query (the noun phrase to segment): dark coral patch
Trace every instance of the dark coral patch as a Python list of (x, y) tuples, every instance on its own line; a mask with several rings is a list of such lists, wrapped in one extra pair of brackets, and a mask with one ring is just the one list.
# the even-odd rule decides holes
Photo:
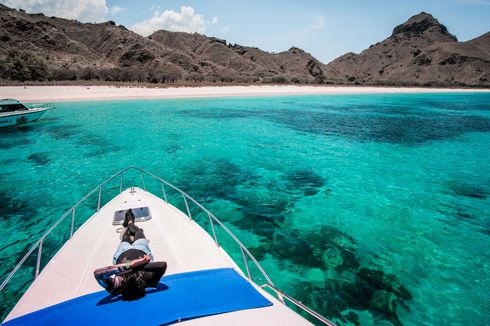
[[(489, 106), (484, 99), (476, 101), (428, 101), (424, 99), (409, 99), (408, 104), (404, 105), (397, 103), (395, 105), (377, 100), (373, 103), (362, 105), (354, 103), (347, 105), (332, 105), (322, 101), (318, 105), (312, 104), (303, 107), (300, 101), (295, 102), (296, 108), (291, 109), (292, 104), (275, 103), (275, 109), (261, 110), (252, 108), (244, 109), (209, 108), (197, 110), (182, 110), (177, 113), (204, 119), (213, 119), (248, 118), (252, 117), (265, 119), (301, 132), (328, 135), (336, 135), (357, 141), (397, 143), (409, 145), (416, 145), (427, 141), (453, 138), (468, 132), (485, 132), (490, 131), (490, 118), (476, 115), (459, 115), (453, 114), (454, 110), (476, 111), (487, 110)], [(418, 109), (425, 106), (436, 108), (436, 112)], [(298, 107), (302, 109), (298, 115)]]
[(33, 153), (27, 157), (28, 160), (38, 165), (44, 165), (50, 162), (51, 160), (48, 155), (47, 153)]
[(262, 115), (260, 111), (252, 110), (227, 109), (214, 108), (209, 109), (189, 110), (184, 110), (178, 111), (178, 114), (185, 115), (205, 119), (218, 119), (222, 120), (224, 119), (245, 118), (249, 118), (252, 116)]
[(75, 142), (79, 145), (86, 146), (90, 150), (83, 155), (86, 157), (96, 157), (105, 155), (112, 152), (117, 152), (121, 150), (121, 147), (112, 143), (105, 138), (94, 134), (84, 134)]
[(118, 146), (114, 145), (110, 145), (108, 146), (100, 147), (90, 151), (84, 154), (85, 157), (96, 157), (105, 155), (112, 152), (116, 152), (121, 151), (121, 148)]
[(397, 312), (397, 305), (403, 301), (412, 299), (412, 295), (397, 279), (394, 275), (387, 275), (383, 272), (378, 270), (374, 270), (363, 267), (356, 274), (354, 286), (349, 286), (349, 295), (358, 297), (362, 307), (371, 309), (383, 314), (392, 322), (396, 325), (401, 325)]
[(165, 152), (169, 154), (173, 154), (177, 152), (182, 150), (182, 145), (174, 144), (169, 144), (164, 147)]
[(82, 145), (94, 145), (98, 146), (103, 147), (111, 145), (112, 144), (103, 137), (95, 135), (90, 134), (88, 135), (84, 135), (79, 138), (76, 142), (77, 144)]
[[(395, 275), (385, 273), (381, 270), (371, 269), (361, 265), (357, 252), (357, 245), (353, 238), (347, 234), (331, 226), (322, 226), (318, 230), (297, 234), (307, 245), (298, 250), (294, 243), (289, 245), (289, 249), (283, 249), (279, 253), (271, 246), (271, 253), (307, 267), (319, 267), (326, 271), (332, 268), (339, 277), (326, 280), (323, 287), (314, 286), (308, 282), (302, 282), (296, 286), (296, 294), (301, 301), (314, 307), (324, 314), (341, 322), (352, 322), (356, 320), (355, 316), (347, 313), (349, 309), (360, 310), (366, 310), (378, 318), (384, 318), (396, 325), (401, 325), (397, 310), (400, 306), (406, 308), (406, 301), (411, 300), (412, 296), (406, 287), (402, 285)], [(285, 257), (295, 255), (293, 254), (303, 255), (298, 258)], [(281, 246), (287, 246), (288, 242), (282, 241)]]
[(80, 125), (60, 125), (56, 126), (53, 126), (49, 127), (46, 131), (54, 138), (58, 140), (68, 138), (80, 133), (82, 128)]
[(231, 202), (237, 205), (241, 212), (243, 217), (239, 220), (233, 221), (234, 225), (242, 229), (247, 230), (259, 235), (266, 236), (271, 240), (276, 228), (284, 227), (285, 218), (290, 203), (278, 192), (267, 192), (268, 196), (262, 196), (256, 191), (250, 191), (250, 189), (258, 189), (258, 182), (260, 177), (249, 171), (242, 169), (237, 165), (227, 160), (216, 160), (211, 164), (197, 167), (191, 171), (192, 178), (183, 181), (185, 189), (192, 189), (189, 193), (201, 202), (209, 202), (215, 199), (223, 199)]
[(313, 171), (309, 169), (304, 169), (300, 170), (297, 170), (286, 173), (285, 178), (288, 183), (288, 191), (294, 191), (301, 192), (305, 196), (309, 196), (314, 195), (318, 193), (320, 188), (324, 185), (326, 181), (320, 176)]
[(471, 184), (460, 182), (452, 181), (454, 182), (448, 182), (447, 190), (451, 193), (458, 196), (471, 198), (476, 199), (486, 199), (490, 195), (490, 191), (487, 187), (482, 184)]
[(2, 212), (1, 217), (2, 219), (6, 219), (10, 218), (14, 216), (36, 216), (37, 212), (34, 207), (30, 206), (28, 201), (16, 198), (13, 197), (10, 192), (0, 190), (0, 212)]
[(360, 325), (359, 316), (355, 313), (352, 310), (345, 315), (345, 319), (349, 322), (355, 325)]
[(406, 308), (406, 301), (412, 298), (411, 294), (405, 287), (400, 285), (396, 278), (391, 279), (383, 274), (385, 273), (375, 270), (367, 270), (365, 274), (375, 274), (365, 279), (356, 275), (358, 271), (350, 269), (346, 270), (342, 273), (343, 277), (339, 279), (330, 279), (326, 280), (324, 288), (320, 288), (313, 286), (308, 282), (301, 282), (295, 287), (296, 291), (296, 299), (313, 307), (323, 314), (342, 323), (354, 322), (355, 316), (349, 315), (348, 311), (352, 309), (360, 311), (365, 310), (370, 312), (375, 319), (381, 318), (386, 319), (395, 325), (402, 325), (398, 313), (400, 306)]
[(490, 131), (490, 119), (478, 116), (460, 116), (448, 114), (420, 114), (406, 113), (398, 115), (385, 115), (369, 113), (336, 113), (320, 111), (305, 111), (300, 114), (292, 114), (286, 110), (276, 110), (266, 114), (267, 118), (273, 121), (287, 126), (298, 131), (316, 134), (337, 135), (358, 141), (370, 141), (394, 143), (413, 145), (432, 140), (441, 140), (459, 136), (466, 132), (473, 132), (480, 131), (485, 132)]
[(468, 200), (464, 198), (455, 198), (452, 200), (450, 200), (441, 204), (437, 211), (443, 215), (439, 218), (437, 218), (439, 221), (452, 227), (458, 226), (462, 224), (473, 229), (478, 232), (486, 234), (486, 221), (483, 217), (482, 211), (475, 206), (467, 203)]
[(185, 189), (191, 189), (191, 193), (204, 194), (208, 194), (215, 198), (220, 198), (234, 201), (237, 197), (235, 188), (239, 185), (246, 185), (247, 182), (255, 177), (246, 171), (244, 171), (237, 165), (227, 160), (221, 159), (207, 163), (209, 164), (200, 164), (195, 166), (190, 169), (188, 175), (192, 175), (192, 178), (185, 178), (181, 183)]
[(363, 267), (355, 275), (359, 277), (370, 284), (370, 285), (379, 290), (380, 289), (386, 290), (393, 293), (397, 296), (405, 300), (409, 300), (412, 299), (412, 295), (410, 293), (398, 280), (395, 275), (391, 274), (386, 274), (383, 272), (378, 270), (374, 270)]
[(298, 170), (291, 172), (286, 175), (289, 182), (296, 188), (300, 188), (306, 186), (316, 187), (317, 188), (322, 186), (325, 184), (325, 180), (313, 171), (308, 169)]
[(268, 246), (263, 245), (259, 245), (257, 246), (248, 248), (252, 255), (259, 261), (263, 260), (268, 252), (269, 254)]
[(10, 149), (18, 147), (26, 147), (34, 143), (32, 140), (25, 137), (0, 137), (0, 148), (5, 149)]
[(271, 254), (272, 254), (282, 259), (286, 259), (296, 264), (309, 267), (322, 267), (322, 258), (314, 254), (314, 248), (306, 241), (301, 238), (297, 232), (287, 232), (277, 231), (274, 235), (273, 241), (270, 245)]

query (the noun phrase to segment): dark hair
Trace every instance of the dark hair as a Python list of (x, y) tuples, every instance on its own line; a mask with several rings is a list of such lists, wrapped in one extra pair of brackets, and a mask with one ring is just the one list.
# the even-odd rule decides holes
[(120, 287), (116, 288), (114, 284), (114, 278), (110, 277), (105, 280), (106, 287), (107, 285), (106, 290), (113, 295), (118, 295), (120, 291)]
[(140, 271), (132, 272), (124, 275), (124, 280), (122, 288), (122, 296), (123, 300), (135, 300), (145, 296), (145, 292), (146, 284), (142, 276)]

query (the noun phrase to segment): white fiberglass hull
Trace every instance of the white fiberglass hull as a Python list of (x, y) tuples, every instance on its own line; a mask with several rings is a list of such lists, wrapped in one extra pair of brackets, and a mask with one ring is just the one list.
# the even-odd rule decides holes
[[(148, 207), (152, 217), (150, 220), (135, 223), (144, 230), (145, 235), (149, 240), (151, 249), (156, 261), (163, 260), (168, 264), (166, 275), (219, 268), (234, 268), (240, 275), (244, 275), (232, 259), (198, 224), (172, 205), (140, 188), (133, 188), (124, 191), (109, 202), (96, 213), (77, 230), (72, 239), (67, 242), (49, 262), (9, 314), (4, 322), (65, 301), (102, 290), (92, 274), (95, 269), (110, 264), (114, 252), (120, 241), (121, 226), (111, 224), (116, 211), (139, 207)], [(274, 304), (265, 308), (243, 310), (209, 316), (185, 321), (185, 325), (304, 325), (310, 323), (254, 283), (249, 283), (261, 294)]]
[(0, 113), (0, 127), (6, 127), (16, 125), (20, 125), (32, 122), (37, 120), (50, 108), (40, 108), (38, 109), (31, 109), (27, 110), (10, 112), (6, 113)]

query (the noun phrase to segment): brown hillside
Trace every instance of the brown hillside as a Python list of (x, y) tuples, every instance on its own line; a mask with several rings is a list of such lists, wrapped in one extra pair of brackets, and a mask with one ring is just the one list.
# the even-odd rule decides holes
[(294, 47), (287, 51), (276, 54), (269, 53), (256, 48), (229, 44), (224, 40), (212, 37), (208, 37), (198, 34), (193, 34), (160, 30), (149, 36), (149, 38), (169, 47), (181, 50), (186, 53), (192, 53), (206, 64), (213, 64), (219, 66), (221, 71), (242, 76), (246, 76), (250, 79), (255, 80), (263, 80), (280, 82), (315, 83), (321, 83), (326, 81), (323, 71), (324, 65), (309, 54), (300, 49)]
[(0, 5), (0, 39), (2, 43), (0, 50), (0, 78), (11, 80), (48, 80), (87, 79), (159, 82), (172, 82), (186, 80), (216, 82), (280, 82), (319, 83), (324, 81), (323, 72), (324, 65), (302, 50), (294, 49), (278, 54), (267, 53), (258, 49), (227, 45), (226, 41), (195, 34), (160, 31), (147, 38), (141, 36), (111, 22), (93, 24), (35, 14), (28, 14)]
[(344, 83), (374, 85), (413, 85), (436, 86), (490, 86), (490, 69), (489, 32), (469, 42), (457, 42), (456, 37), (449, 33), (446, 27), (429, 14), (425, 13), (420, 13), (394, 29), (392, 35), (385, 40), (373, 45), (359, 54), (349, 53), (338, 58), (327, 65), (326, 73), (330, 75), (337, 83)]
[(306, 52), (294, 47), (281, 53), (268, 53), (257, 48), (228, 43), (224, 40), (203, 35), (160, 30), (147, 37), (141, 36), (111, 22), (93, 24), (35, 14), (29, 14), (0, 5), (0, 81), (89, 80), (114, 81), (130, 81), (160, 83), (188, 81), (209, 83), (218, 82), (249, 83), (327, 83), (373, 85), (402, 85), (490, 87), (490, 32), (467, 42), (460, 42), (430, 14), (422, 13), (412, 17), (405, 23), (395, 27), (391, 36), (358, 54), (348, 53), (325, 65)]

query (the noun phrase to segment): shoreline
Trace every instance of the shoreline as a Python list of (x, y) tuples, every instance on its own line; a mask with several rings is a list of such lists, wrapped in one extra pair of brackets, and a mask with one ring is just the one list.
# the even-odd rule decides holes
[(145, 87), (93, 86), (0, 86), (0, 98), (14, 98), (26, 103), (37, 102), (62, 102), (85, 101), (121, 100), (136, 99), (162, 99), (195, 98), (238, 97), (295, 95), (322, 95), (359, 94), (402, 94), (425, 93), (489, 93), (490, 89), (446, 88), (400, 87), (366, 86), (306, 86), (284, 85), (277, 86), (269, 85), (259, 86), (215, 86), (193, 87), (149, 88)]

